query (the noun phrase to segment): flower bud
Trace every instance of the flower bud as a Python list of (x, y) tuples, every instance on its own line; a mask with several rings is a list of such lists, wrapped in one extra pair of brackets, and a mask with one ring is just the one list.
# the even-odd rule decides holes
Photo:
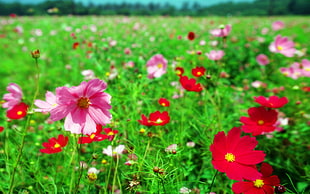
[(39, 49), (35, 49), (37, 50), (31, 51), (31, 54), (34, 59), (35, 58), (39, 58), (40, 57), (40, 53)]

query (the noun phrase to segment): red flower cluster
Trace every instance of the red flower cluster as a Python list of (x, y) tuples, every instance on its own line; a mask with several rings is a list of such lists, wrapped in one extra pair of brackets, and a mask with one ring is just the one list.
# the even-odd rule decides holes
[(59, 134), (57, 139), (53, 137), (48, 140), (48, 142), (46, 142), (42, 143), (43, 147), (45, 147), (44, 149), (40, 149), (40, 152), (50, 154), (57, 153), (62, 151), (62, 148), (66, 146), (68, 142), (68, 137), (66, 137), (61, 134), (60, 136)]
[(262, 163), (260, 171), (263, 175), (261, 177), (255, 180), (237, 182), (232, 185), (232, 189), (234, 193), (256, 194), (260, 193), (265, 194), (272, 194), (276, 191), (274, 187), (279, 185), (280, 181), (277, 175), (271, 175), (273, 171), (273, 167), (266, 163)]
[[(113, 130), (110, 128), (102, 128), (102, 125), (98, 124), (97, 123), (96, 130), (97, 128), (96, 132), (86, 136), (87, 137), (80, 137), (78, 141), (78, 144), (83, 144), (90, 143), (98, 141), (102, 141), (106, 139), (110, 140), (108, 141), (113, 141), (113, 140), (115, 136), (118, 132), (118, 130)], [(102, 132), (103, 130), (105, 133), (106, 134), (101, 134)]]
[(266, 132), (271, 132), (275, 130), (276, 128), (276, 123), (278, 119), (278, 112), (271, 108), (278, 108), (282, 107), (286, 104), (288, 103), (288, 99), (285, 97), (280, 98), (276, 96), (272, 96), (268, 98), (261, 96), (257, 97), (254, 97), (255, 101), (261, 105), (263, 106), (259, 107), (252, 107), (248, 109), (249, 118), (244, 116), (240, 117), (240, 122), (244, 123), (241, 127), (243, 131), (247, 133), (251, 133), (254, 136), (260, 135)]
[(142, 119), (137, 121), (142, 125), (149, 126), (157, 126), (161, 125), (162, 126), (168, 123), (169, 123), (170, 119), (169, 115), (167, 111), (164, 111), (161, 113), (158, 111), (151, 113), (148, 119), (143, 113), (141, 116)]

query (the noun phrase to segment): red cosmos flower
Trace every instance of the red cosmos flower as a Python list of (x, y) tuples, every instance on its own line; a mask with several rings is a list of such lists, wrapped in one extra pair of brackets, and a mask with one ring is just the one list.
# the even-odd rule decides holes
[(80, 43), (77, 42), (73, 43), (73, 44), (72, 48), (75, 49), (77, 49), (79, 45), (79, 44)]
[(188, 40), (192, 40), (191, 41), (195, 39), (195, 33), (193, 32), (189, 32), (187, 36)]
[(155, 111), (157, 112), (154, 112), (149, 115), (149, 120), (143, 113), (141, 117), (142, 119), (137, 121), (139, 122), (139, 123), (146, 126), (155, 126), (164, 125), (168, 123), (169, 123), (170, 119), (169, 115), (167, 111), (165, 111), (161, 113), (159, 111)]
[(250, 117), (246, 117), (242, 116), (240, 120), (244, 125), (242, 126), (242, 130), (246, 133), (252, 133), (253, 136), (261, 135), (264, 132), (271, 132), (275, 130), (276, 129), (275, 124), (277, 120), (278, 113), (275, 110), (271, 109), (267, 109), (264, 107), (253, 107), (248, 109), (248, 113)]
[(261, 177), (255, 180), (250, 182), (246, 181), (237, 182), (232, 185), (232, 189), (234, 193), (254, 194), (273, 194), (275, 191), (274, 186), (275, 186), (279, 185), (280, 181), (277, 175), (271, 175), (273, 171), (273, 167), (266, 163), (262, 163), (260, 171), (261, 171), (262, 175)]
[(189, 80), (187, 76), (181, 76), (179, 81), (180, 81), (181, 84), (183, 88), (189, 91), (199, 92), (202, 91), (203, 88), (202, 87), (200, 83), (196, 84), (196, 80), (192, 78), (190, 79)]
[(27, 115), (27, 111), (29, 106), (26, 104), (22, 102), (16, 105), (12, 108), (9, 110), (7, 110), (6, 115), (9, 119), (20, 119), (26, 116)]
[(180, 67), (176, 67), (175, 70), (177, 75), (180, 77), (182, 76), (184, 72), (184, 68)]
[(2, 126), (0, 126), (0, 132), (4, 131), (4, 127)]
[(234, 127), (228, 133), (226, 137), (224, 131), (222, 131), (215, 135), (213, 143), (210, 147), (210, 151), (212, 152), (212, 163), (215, 169), (225, 173), (231, 179), (235, 180), (242, 181), (242, 179), (252, 180), (256, 180), (262, 176), (257, 170), (255, 165), (262, 162), (265, 157), (264, 151), (253, 150), (258, 143), (255, 137), (245, 136), (240, 138), (241, 130), (242, 129)]
[(164, 98), (160, 98), (158, 101), (158, 102), (161, 106), (168, 107), (170, 106), (170, 102), (166, 99)]
[(272, 108), (278, 108), (282, 107), (286, 104), (288, 103), (288, 99), (285, 97), (280, 98), (277, 96), (272, 96), (268, 98), (263, 96), (258, 96), (260, 97), (254, 97), (255, 101), (256, 102), (265, 107)]
[(113, 140), (115, 136), (118, 132), (118, 130), (113, 130), (110, 128), (105, 128), (103, 129), (104, 131), (107, 135), (107, 137), (109, 141), (113, 141)]
[(310, 87), (309, 86), (305, 86), (301, 88), (303, 89), (302, 90), (305, 92), (310, 92)]
[(80, 137), (78, 141), (78, 144), (82, 144), (91, 143), (95, 141), (102, 141), (108, 138), (108, 135), (104, 134), (101, 134), (102, 130), (102, 125), (98, 124), (96, 126), (96, 132), (92, 133), (91, 134), (86, 136), (87, 137)]
[(53, 137), (48, 140), (48, 142), (44, 142), (42, 143), (43, 147), (45, 147), (44, 149), (40, 149), (40, 152), (50, 154), (57, 153), (62, 151), (62, 148), (66, 146), (68, 142), (68, 137), (66, 137), (61, 134), (59, 134), (57, 139)]
[(204, 75), (206, 70), (204, 67), (195, 67), (197, 68), (193, 68), (192, 71), (192, 75), (196, 77), (200, 77)]

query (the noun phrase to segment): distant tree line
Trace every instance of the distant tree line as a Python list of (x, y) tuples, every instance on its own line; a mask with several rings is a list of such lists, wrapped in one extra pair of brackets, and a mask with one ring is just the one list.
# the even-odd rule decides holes
[(36, 15), (107, 15), (146, 16), (159, 15), (182, 16), (209, 16), (216, 15), (220, 16), (233, 15), (248, 16), (281, 15), (310, 15), (310, 0), (257, 0), (251, 3), (242, 2), (238, 3), (228, 2), (206, 7), (196, 3), (185, 2), (178, 8), (168, 3), (163, 4), (155, 3), (144, 4), (138, 3), (123, 3), (119, 4), (113, 3), (109, 3), (97, 5), (90, 3), (87, 5), (71, 0), (56, 0), (52, 1), (48, 0), (42, 3), (35, 4), (11, 3), (5, 3), (0, 0), (0, 15), (5, 16), (13, 13), (17, 15), (29, 15), (27, 16)]

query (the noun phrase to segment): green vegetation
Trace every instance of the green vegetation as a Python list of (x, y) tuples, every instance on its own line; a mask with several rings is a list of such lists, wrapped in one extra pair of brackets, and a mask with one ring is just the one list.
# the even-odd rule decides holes
[[(301, 77), (295, 80), (282, 74), (279, 69), (309, 58), (309, 17), (160, 17), (88, 16), (84, 17), (72, 16), (42, 16), (38, 17), (0, 17), (1, 66), (0, 71), (0, 97), (7, 93), (6, 88), (9, 83), (17, 83), (23, 90), (23, 101), (31, 106), (36, 89), (36, 79), (39, 72), (39, 92), (36, 98), (44, 100), (46, 91), (55, 92), (56, 87), (67, 86), (77, 86), (86, 79), (82, 74), (82, 70), (92, 70), (97, 78), (106, 81), (108, 85), (105, 91), (112, 96), (111, 103), (112, 123), (105, 126), (119, 131), (113, 141), (106, 140), (89, 144), (77, 144), (78, 136), (64, 130), (64, 120), (50, 122), (48, 114), (30, 112), (25, 118), (18, 120), (7, 120), (5, 108), (0, 108), (0, 125), (5, 129), (0, 134), (0, 192), (7, 193), (12, 185), (12, 193), (110, 193), (118, 188), (123, 193), (178, 193), (183, 186), (192, 189), (191, 193), (206, 193), (210, 192), (223, 193), (232, 193), (231, 186), (235, 181), (228, 179), (225, 174), (216, 172), (211, 163), (211, 153), (209, 149), (215, 135), (220, 131), (228, 132), (231, 128), (241, 126), (240, 117), (247, 116), (247, 108), (260, 106), (254, 102), (253, 96), (273, 96), (288, 97), (289, 103), (279, 109), (283, 118), (287, 118), (288, 122), (281, 132), (274, 131), (271, 139), (265, 135), (257, 136), (258, 146), (254, 149), (266, 152), (265, 161), (274, 167), (273, 174), (278, 176), (288, 193), (306, 193), (310, 188), (309, 143), (310, 93), (303, 88), (310, 87), (310, 77)], [(181, 90), (171, 83), (178, 83), (179, 79), (175, 71), (175, 67), (183, 67), (187, 76), (192, 77), (191, 69), (200, 65), (207, 69), (206, 75), (197, 79), (205, 87), (201, 93), (185, 91), (182, 98), (172, 98), (176, 94), (180, 94)], [(267, 48), (279, 33), (294, 41), (299, 54), (290, 58), (278, 53), (271, 53)], [(167, 73), (158, 78), (152, 79), (147, 78), (146, 62), (155, 54), (162, 54), (168, 61)], [(163, 126), (144, 126), (139, 123), (142, 114), (148, 115), (158, 110), (168, 111), (171, 118), (169, 123)], [(50, 154), (41, 153), (42, 143), (61, 134), (69, 137), (68, 145), (60, 153)], [(208, 32), (222, 24), (232, 24), (232, 30), (224, 43), (222, 38), (213, 36)], [(114, 147), (121, 144), (126, 146), (126, 152), (118, 159), (106, 155), (101, 152), (110, 145)], [(219, 61), (209, 60), (205, 54), (212, 50), (224, 50), (225, 56)], [(265, 66), (259, 65), (255, 59), (258, 54), (266, 54), (271, 62)], [(271, 23), (278, 20), (284, 21), (285, 28), (276, 32), (271, 29)], [(96, 179), (92, 181), (87, 173), (90, 166), (100, 170)], [(161, 107), (158, 102), (158, 98), (167, 98), (170, 102), (170, 107)], [(129, 154), (134, 154), (138, 157), (131, 166), (125, 164)], [(30, 53), (39, 48), (38, 68)], [(177, 144), (176, 153), (165, 152), (165, 148), (173, 144)], [(266, 87), (253, 87), (252, 83), (257, 80), (265, 83)], [(191, 41), (187, 39), (187, 35), (191, 30), (197, 36)], [(134, 67), (124, 66), (130, 61), (134, 63)], [(15, 168), (15, 179), (12, 184), (12, 176)], [(261, 33), (264, 28), (268, 29), (268, 33)], [(117, 69), (116, 77), (110, 76)], [(189, 142), (195, 142), (194, 147), (190, 146)], [(59, 6), (60, 13), (66, 14)], [(131, 53), (124, 54), (129, 48)]]

